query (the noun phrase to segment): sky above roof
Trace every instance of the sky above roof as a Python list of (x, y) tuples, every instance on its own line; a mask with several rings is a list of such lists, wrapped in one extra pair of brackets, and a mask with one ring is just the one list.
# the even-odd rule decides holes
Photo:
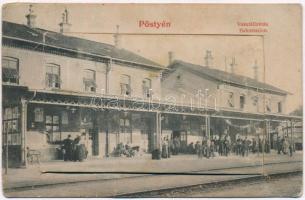
[[(228, 69), (232, 56), (236, 57), (237, 66), (235, 68), (235, 73), (253, 78), (253, 67), (255, 60), (257, 60), (259, 79), (294, 94), (289, 96), (286, 103), (288, 112), (302, 105), (302, 78), (301, 7), (297, 5), (190, 5), (179, 5), (175, 4), (169, 5), (135, 5), (93, 4), (89, 5), (79, 4), (33, 4), (33, 9), (37, 17), (36, 21), (37, 27), (54, 31), (58, 31), (64, 9), (67, 8), (69, 12), (69, 21), (72, 25), (70, 35), (111, 44), (114, 43), (113, 34), (118, 23), (120, 25), (121, 41), (122, 47), (163, 65), (168, 65), (168, 51), (174, 51), (174, 58), (196, 64), (204, 65), (205, 50), (212, 50), (213, 59), (213, 67), (222, 70)], [(28, 12), (28, 4), (8, 4), (3, 7), (3, 19), (12, 22), (26, 24), (25, 16)], [(252, 21), (268, 23), (268, 32), (264, 33), (264, 37), (247, 34), (249, 36), (241, 36), (237, 22), (252, 22)], [(139, 20), (156, 21), (160, 22), (164, 21), (172, 23), (170, 28), (139, 28)]]

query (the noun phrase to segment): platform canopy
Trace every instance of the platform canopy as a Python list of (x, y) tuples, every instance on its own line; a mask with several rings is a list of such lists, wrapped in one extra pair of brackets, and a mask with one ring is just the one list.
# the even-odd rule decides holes
[(302, 116), (293, 116), (281, 114), (265, 113), (253, 113), (240, 111), (228, 110), (219, 108), (205, 107), (196, 107), (194, 106), (174, 104), (174, 103), (155, 100), (109, 95), (96, 95), (84, 93), (78, 93), (59, 91), (30, 91), (32, 96), (28, 98), (28, 103), (45, 104), (63, 106), (69, 106), (89, 108), (102, 111), (103, 110), (135, 111), (138, 112), (155, 112), (167, 114), (171, 114), (201, 116), (209, 116), (213, 118), (218, 118), (235, 119), (246, 120), (263, 121), (267, 120), (272, 121), (302, 121)]

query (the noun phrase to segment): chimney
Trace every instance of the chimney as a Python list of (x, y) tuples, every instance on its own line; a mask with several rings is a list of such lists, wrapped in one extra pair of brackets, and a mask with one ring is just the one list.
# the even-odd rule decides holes
[(253, 67), (254, 73), (254, 79), (258, 81), (258, 70), (257, 61), (256, 59)]
[(232, 57), (232, 59), (230, 65), (230, 70), (233, 75), (235, 71), (235, 66), (237, 66), (237, 64), (235, 58), (236, 57)]
[(69, 14), (66, 8), (63, 14), (62, 12), (62, 22), (59, 24), (60, 28), (60, 33), (68, 33), (70, 30), (71, 24), (69, 24)]
[(114, 44), (116, 48), (121, 48), (121, 39), (120, 41), (121, 37), (120, 39), (119, 27), (120, 29), (119, 25), (116, 25), (116, 32), (113, 37), (114, 37)]
[(204, 58), (205, 62), (205, 66), (208, 67), (213, 66), (213, 61), (212, 52), (210, 50), (206, 50), (206, 54)]
[(171, 51), (169, 51), (168, 54), (168, 60), (170, 66), (173, 62), (174, 60), (174, 53)]
[(34, 6), (30, 5), (29, 6), (29, 14), (26, 15), (27, 21), (27, 26), (29, 26), (31, 28), (35, 28), (35, 23), (36, 15), (35, 15), (33, 10), (32, 7)]

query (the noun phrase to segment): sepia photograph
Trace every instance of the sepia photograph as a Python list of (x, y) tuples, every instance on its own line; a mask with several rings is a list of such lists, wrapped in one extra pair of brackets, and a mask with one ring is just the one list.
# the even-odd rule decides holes
[(3, 197), (32, 198), (62, 197), (135, 198), (206, 198), (301, 197), (303, 193), (303, 133), (302, 4), (200, 4), (178, 3), (159, 4), (121, 3), (20, 3), (2, 4), (2, 46), (1, 50), (2, 82), (2, 193)]

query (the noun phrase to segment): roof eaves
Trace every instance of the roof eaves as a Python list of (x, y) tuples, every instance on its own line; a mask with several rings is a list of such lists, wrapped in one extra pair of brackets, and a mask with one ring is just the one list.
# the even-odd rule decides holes
[(154, 65), (150, 65), (146, 64), (133, 61), (129, 61), (117, 58), (111, 57), (112, 60), (118, 61), (131, 63), (144, 66), (149, 67), (151, 67), (156, 68), (161, 70), (166, 69), (165, 67)]
[(115, 58), (110, 56), (97, 54), (87, 52), (79, 50), (76, 50), (71, 48), (59, 47), (57, 46), (44, 43), (38, 42), (33, 41), (20, 38), (8, 36), (7, 35), (3, 35), (2, 37), (10, 39), (22, 41), (36, 44), (41, 45), (47, 46), (49, 47), (56, 48), (64, 50), (71, 51), (79, 53), (85, 54), (102, 58), (110, 59), (111, 58), (113, 60), (135, 64), (144, 66), (149, 67), (160, 69), (164, 69), (164, 67), (155, 65), (150, 65), (133, 61), (124, 60), (124, 59)]
[[(207, 76), (214, 79), (224, 83), (239, 85), (244, 87), (246, 86), (240, 83), (229, 80), (224, 80), (218, 77), (210, 75), (211, 74), (206, 73), (202, 70), (196, 72), (202, 73)], [(283, 95), (287, 95), (287, 94), (291, 95), (293, 94), (286, 91), (278, 89), (274, 90), (275, 89), (266, 88), (251, 86), (247, 85), (246, 87), (250, 88), (257, 89), (265, 91), (268, 91), (281, 94)], [(173, 67), (175, 65), (182, 66), (187, 65), (198, 66), (199, 68), (199, 65), (196, 65), (191, 63), (187, 63), (183, 61), (177, 60), (176, 60), (168, 67)], [(267, 85), (269, 84), (259, 82), (262, 84)], [(218, 70), (218, 71), (222, 72), (219, 70)], [(188, 67), (187, 69), (189, 69)], [(248, 78), (247, 76), (246, 78)], [(272, 87), (274, 87), (273, 85)]]
[(287, 94), (291, 94), (285, 91), (273, 90), (265, 88), (258, 87), (252, 86), (246, 85), (248, 86), (242, 85), (242, 84), (231, 81), (226, 81), (221, 79), (217, 79), (219, 80), (223, 82), (223, 83), (234, 84), (250, 88), (260, 90), (273, 92), (285, 95)]

